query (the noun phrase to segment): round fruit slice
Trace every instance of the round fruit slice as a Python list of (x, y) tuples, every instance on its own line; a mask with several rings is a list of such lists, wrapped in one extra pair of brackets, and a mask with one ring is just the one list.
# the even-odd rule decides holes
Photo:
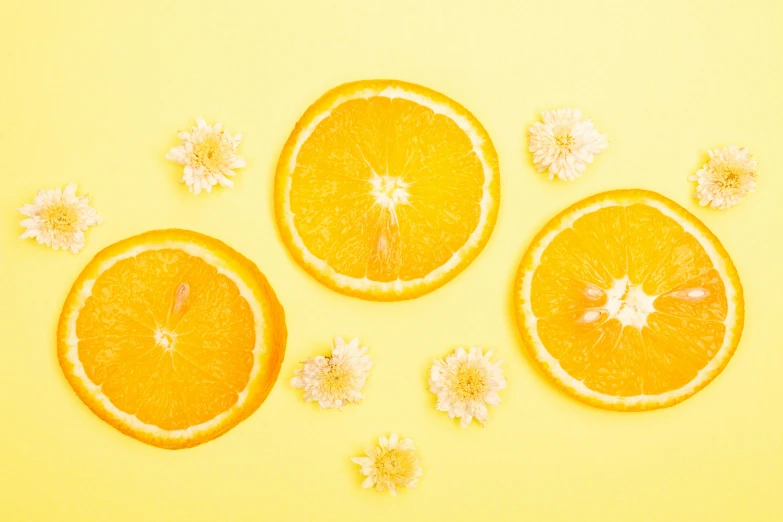
[(736, 349), (743, 328), (744, 308), (742, 289), (735, 267), (717, 238), (691, 213), (658, 193), (639, 190), (616, 190), (588, 198), (561, 212), (538, 234), (525, 255), (517, 275), (515, 295), (518, 325), (527, 344), (543, 370), (570, 394), (583, 401), (604, 408), (620, 410), (644, 410), (670, 406), (696, 393), (720, 373)]
[(221, 435), (254, 412), (266, 398), (277, 377), (284, 354), (286, 333), (283, 311), (267, 281), (254, 264), (222, 242), (194, 232), (182, 230), (159, 230), (126, 239), (104, 249), (87, 265), (74, 284), (62, 311), (58, 331), (58, 356), (64, 374), (79, 397), (102, 419), (129, 436), (156, 446), (174, 449), (195, 446)]
[(295, 259), (315, 278), (338, 292), (370, 300), (401, 300), (420, 296), (446, 283), (466, 267), (487, 243), (496, 219), (500, 195), (497, 157), (487, 132), (467, 110), (446, 96), (420, 86), (393, 80), (352, 82), (331, 90), (308, 109), (295, 128), (283, 150), (276, 172), (276, 215), (282, 237)]

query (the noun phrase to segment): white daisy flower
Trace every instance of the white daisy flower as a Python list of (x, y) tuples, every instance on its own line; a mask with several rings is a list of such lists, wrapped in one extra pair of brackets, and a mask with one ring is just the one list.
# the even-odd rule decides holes
[(231, 135), (224, 131), (221, 122), (210, 126), (200, 116), (197, 120), (197, 125), (188, 132), (179, 132), (178, 136), (183, 144), (172, 149), (166, 154), (166, 158), (184, 165), (184, 173), (181, 179), (193, 194), (198, 195), (202, 189), (211, 192), (213, 186), (219, 184), (225, 187), (233, 188), (234, 184), (227, 176), (234, 176), (235, 172), (231, 169), (245, 167), (247, 162), (235, 153), (242, 138), (241, 134)]
[(698, 182), (694, 196), (702, 206), (708, 205), (713, 208), (723, 210), (732, 207), (741, 201), (748, 193), (756, 191), (756, 175), (757, 163), (745, 148), (741, 148), (731, 145), (721, 149), (714, 149), (709, 151), (709, 161), (694, 175), (690, 176), (688, 180)]
[(464, 428), (468, 426), (474, 418), (484, 426), (489, 419), (487, 405), (498, 406), (500, 402), (498, 391), (506, 387), (506, 382), (500, 366), (502, 361), (491, 363), (492, 349), (484, 354), (482, 348), (473, 346), (468, 353), (462, 346), (450, 354), (443, 360), (436, 360), (431, 368), (429, 381), (430, 391), (437, 396), (436, 410), (447, 412), (450, 418), (461, 418), (460, 425)]
[(89, 227), (99, 225), (102, 221), (94, 209), (89, 204), (88, 196), (76, 196), (77, 185), (72, 183), (61, 189), (39, 190), (32, 204), (26, 204), (17, 210), (28, 217), (20, 222), (26, 229), (19, 239), (35, 238), (39, 244), (49, 246), (56, 250), (60, 249), (67, 250), (76, 255), (84, 246), (85, 240), (84, 231)]
[(341, 338), (337, 336), (330, 357), (318, 356), (314, 358), (309, 358), (303, 363), (303, 368), (295, 371), (295, 376), (291, 381), (292, 387), (304, 389), (306, 402), (317, 401), (321, 408), (333, 408), (342, 409), (347, 403), (356, 404), (364, 398), (361, 391), (367, 380), (373, 364), (371, 358), (367, 355), (368, 347), (359, 348), (359, 339), (354, 339), (348, 344)]
[(573, 181), (584, 173), (588, 164), (608, 146), (607, 138), (599, 133), (590, 119), (582, 120), (581, 111), (576, 109), (565, 108), (542, 112), (543, 122), (536, 122), (529, 130), (528, 148), (533, 154), (533, 160), (538, 172), (548, 171), (550, 180), (556, 176), (562, 180)]
[(379, 446), (375, 446), (367, 450), (367, 457), (358, 457), (350, 459), (361, 466), (361, 473), (367, 477), (362, 484), (365, 489), (374, 487), (378, 491), (388, 490), (395, 496), (398, 488), (414, 488), (422, 472), (418, 456), (413, 441), (408, 438), (400, 439), (396, 433), (392, 433), (388, 439), (384, 436), (379, 437)]

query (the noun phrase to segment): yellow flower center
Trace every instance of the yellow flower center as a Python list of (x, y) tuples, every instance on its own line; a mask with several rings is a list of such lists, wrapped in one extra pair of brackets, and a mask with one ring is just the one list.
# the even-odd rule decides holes
[(475, 367), (469, 364), (464, 364), (457, 370), (456, 381), (456, 393), (460, 399), (477, 399), (483, 396), (486, 388), (486, 380), (484, 374)]
[(58, 232), (69, 232), (73, 230), (78, 221), (78, 214), (72, 207), (63, 203), (56, 203), (41, 210), (40, 216), (52, 229)]
[(723, 166), (720, 171), (720, 177), (718, 181), (718, 185), (723, 189), (734, 189), (740, 187), (740, 182), (741, 176), (735, 169), (730, 166)]
[(323, 376), (322, 383), (322, 388), (330, 394), (337, 395), (342, 395), (346, 393), (350, 387), (349, 373), (340, 365), (336, 363), (330, 358), (328, 366)]
[(563, 134), (555, 134), (555, 142), (557, 146), (563, 149), (569, 150), (575, 144), (575, 140), (573, 136), (569, 133)]
[(376, 458), (375, 465), (378, 482), (388, 485), (393, 484), (397, 486), (405, 485), (415, 477), (415, 463), (416, 459), (414, 453), (409, 450), (404, 450), (397, 448), (386, 448), (381, 450), (380, 454)]
[(194, 145), (193, 153), (197, 161), (209, 171), (218, 170), (225, 165), (225, 150), (222, 136), (218, 135), (216, 136), (209, 136), (203, 141)]

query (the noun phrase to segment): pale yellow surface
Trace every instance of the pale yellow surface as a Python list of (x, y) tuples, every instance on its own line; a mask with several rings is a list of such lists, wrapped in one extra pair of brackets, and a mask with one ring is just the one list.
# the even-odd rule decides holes
[[(783, 322), (781, 318), (783, 232), (783, 4), (776, 0), (542, 1), (472, 2), (405, 0), (381, 2), (354, 1), (10, 2), (0, 7), (0, 270), (0, 520), (7, 521), (577, 521), (774, 521), (783, 519)], [(732, 255), (745, 287), (747, 323), (738, 351), (722, 375), (696, 396), (673, 408), (638, 414), (606, 412), (577, 403), (545, 380), (524, 353), (510, 309), (513, 275), (528, 242), (549, 218), (570, 203), (605, 189), (639, 187), (658, 191), (688, 207), (714, 231)], [(394, 78), (420, 83), (449, 95), (473, 111), (492, 136), (500, 158), (502, 200), (498, 224), (486, 249), (466, 271), (443, 288), (409, 303), (371, 303), (337, 295), (316, 282), (294, 263), (278, 237), (273, 218), (272, 189), (276, 159), (295, 122), (311, 102), (337, 83), (366, 78)], [(98, 250), (128, 235), (166, 226), (189, 228), (220, 238), (255, 261), (271, 282), (285, 308), (290, 337), (281, 375), (268, 400), (254, 415), (221, 438), (194, 449), (167, 452), (130, 439), (97, 418), (76, 397), (61, 374), (55, 355), (55, 328), (61, 305), (74, 278)], [(430, 360), (457, 346), (472, 344), (496, 348), (509, 383), (487, 426), (463, 429), (436, 410), (425, 385)], [(610, 147), (576, 184), (554, 183), (535, 173), (524, 147), (525, 130), (545, 108), (581, 107), (609, 137)], [(287, 384), (301, 359), (325, 351), (333, 335), (358, 336), (371, 347), (376, 366), (366, 388), (366, 402), (341, 412), (320, 411)], [(177, 134), (200, 114), (246, 136), (239, 150), (249, 163), (236, 178), (237, 188), (194, 197), (177, 181), (182, 168), (163, 159)], [(14, 209), (32, 200), (37, 190), (71, 183), (88, 193), (105, 223), (89, 233), (87, 249), (75, 256), (18, 240), (20, 215)], [(703, 163), (707, 149), (732, 143), (748, 146), (759, 162), (759, 192), (726, 213), (704, 210), (691, 201), (692, 185), (685, 179)], [(416, 440), (425, 470), (418, 489), (392, 497), (361, 489), (357, 467), (349, 461), (380, 435), (394, 430)]]

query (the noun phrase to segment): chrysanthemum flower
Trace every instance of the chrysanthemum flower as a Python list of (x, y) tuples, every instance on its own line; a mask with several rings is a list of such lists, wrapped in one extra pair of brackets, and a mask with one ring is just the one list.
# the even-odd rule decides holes
[(590, 119), (582, 120), (581, 111), (574, 109), (565, 108), (542, 112), (543, 122), (536, 122), (529, 130), (528, 148), (533, 154), (533, 160), (538, 172), (549, 171), (549, 180), (556, 176), (562, 180), (573, 181), (584, 173), (588, 164), (608, 146), (607, 138), (599, 133)]
[(396, 433), (392, 433), (388, 439), (384, 436), (379, 437), (379, 446), (375, 446), (367, 450), (367, 456), (352, 458), (352, 462), (361, 465), (361, 473), (367, 477), (361, 485), (365, 488), (374, 488), (378, 491), (389, 490), (392, 495), (396, 495), (399, 488), (414, 488), (422, 472), (418, 456), (413, 441), (408, 438), (400, 439)]
[(429, 381), (430, 391), (438, 396), (436, 410), (447, 412), (450, 418), (459, 418), (461, 427), (466, 428), (474, 418), (484, 426), (489, 418), (487, 405), (498, 406), (500, 402), (498, 391), (506, 387), (506, 382), (500, 366), (502, 361), (491, 363), (492, 349), (485, 354), (481, 348), (473, 346), (467, 351), (461, 347), (450, 354), (444, 359), (435, 361), (431, 369)]
[(221, 122), (210, 126), (200, 116), (197, 120), (197, 125), (188, 132), (179, 132), (178, 137), (182, 140), (182, 145), (171, 149), (167, 154), (166, 158), (184, 165), (184, 173), (181, 179), (195, 196), (203, 189), (210, 193), (213, 186), (219, 184), (225, 187), (233, 188), (234, 184), (227, 176), (234, 176), (235, 172), (231, 169), (245, 167), (246, 161), (235, 153), (242, 138), (241, 134), (231, 135), (224, 131)]
[(320, 356), (306, 359), (302, 368), (295, 371), (295, 376), (291, 382), (292, 387), (304, 389), (306, 401), (317, 401), (321, 408), (334, 408), (341, 409), (348, 403), (356, 404), (365, 397), (360, 393), (367, 380), (372, 364), (372, 359), (367, 355), (368, 347), (359, 348), (359, 339), (354, 339), (348, 344), (341, 338), (337, 336), (330, 357)]
[(723, 210), (732, 207), (741, 201), (748, 193), (756, 191), (756, 175), (757, 163), (745, 148), (741, 148), (731, 145), (721, 149), (714, 149), (709, 151), (709, 161), (696, 174), (689, 177), (690, 181), (698, 182), (694, 196), (702, 206), (708, 205), (713, 208)]
[(68, 250), (73, 254), (77, 253), (84, 247), (85, 239), (84, 231), (89, 227), (99, 225), (102, 221), (94, 208), (90, 206), (87, 196), (76, 196), (77, 185), (72, 183), (63, 189), (59, 188), (39, 191), (32, 204), (26, 204), (18, 210), (27, 217), (20, 224), (27, 229), (19, 238), (35, 238), (39, 243), (51, 247), (56, 250), (61, 249)]

